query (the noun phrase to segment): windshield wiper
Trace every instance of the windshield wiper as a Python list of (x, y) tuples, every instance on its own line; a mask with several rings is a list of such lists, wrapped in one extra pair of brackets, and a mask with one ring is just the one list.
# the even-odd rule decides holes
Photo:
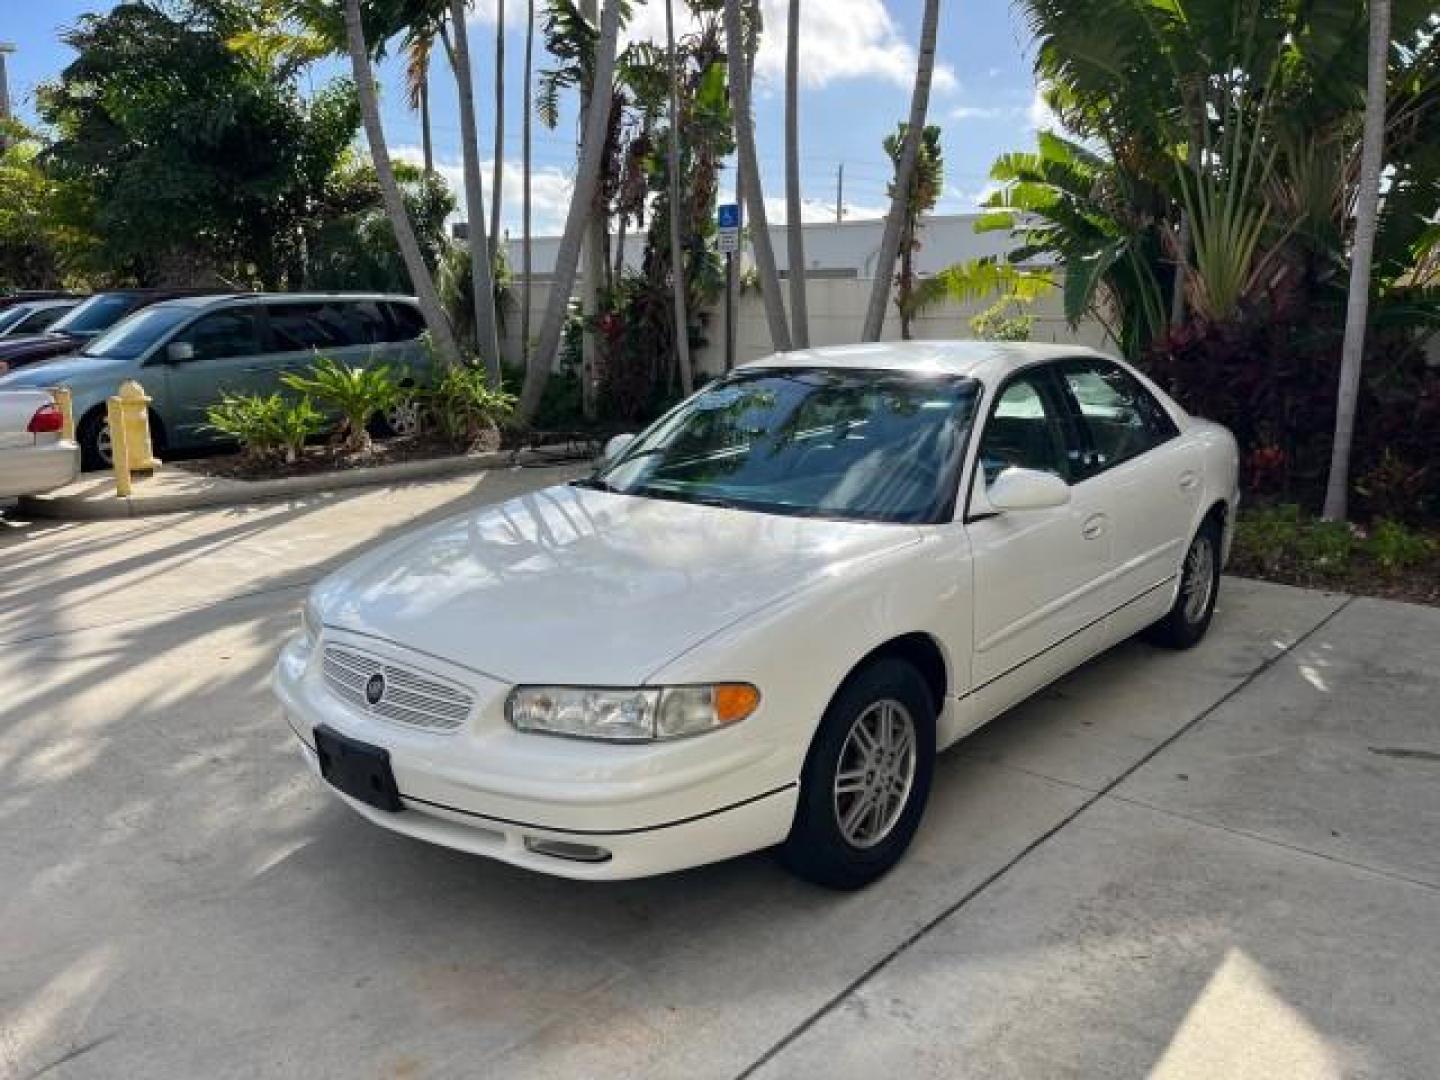
[(570, 486), (613, 493), (621, 493), (620, 490), (599, 476), (592, 476), (571, 480)]

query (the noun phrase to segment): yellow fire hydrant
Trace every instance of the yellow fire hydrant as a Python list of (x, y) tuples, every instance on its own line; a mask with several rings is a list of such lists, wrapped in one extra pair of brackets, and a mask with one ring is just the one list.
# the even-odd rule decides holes
[(146, 394), (142, 385), (132, 379), (121, 384), (117, 395), (107, 399), (107, 417), (112, 446), (112, 458), (116, 481), (116, 496), (125, 497), (130, 495), (132, 480), (146, 477), (161, 464), (154, 456), (148, 418), (148, 406), (152, 399)]

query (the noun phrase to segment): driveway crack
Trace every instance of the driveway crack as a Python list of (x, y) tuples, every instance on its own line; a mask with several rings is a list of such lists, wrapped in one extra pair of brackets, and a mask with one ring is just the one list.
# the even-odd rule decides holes
[(1322, 630), (1354, 602), (1355, 597), (1349, 597), (1296, 639), (1266, 659), (1227, 692), (1141, 756), (1049, 829), (1025, 846), (1009, 860), (972, 888), (914, 930), (772, 1045), (754, 1061), (737, 1074), (737, 1080), (744, 1080), (752, 1076), (832, 1012), (849, 997), (930, 933), (1007, 875), (1028, 856), (1062, 831), (1136, 772), (1246, 689), (1278, 663)]

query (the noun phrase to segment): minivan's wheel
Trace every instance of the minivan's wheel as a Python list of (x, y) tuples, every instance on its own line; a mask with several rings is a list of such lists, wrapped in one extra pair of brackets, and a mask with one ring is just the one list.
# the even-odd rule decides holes
[(113, 465), (113, 445), (107, 417), (103, 408), (96, 408), (86, 415), (77, 427), (76, 438), (80, 446), (82, 470), (87, 471), (107, 469)]
[(780, 855), (793, 872), (823, 886), (840, 889), (858, 889), (883, 875), (899, 861), (914, 836), (928, 798), (935, 754), (935, 708), (923, 677), (905, 661), (886, 658), (870, 664), (848, 680), (827, 709), (808, 754), (794, 824)]
[(1167, 615), (1149, 629), (1146, 636), (1157, 644), (1176, 649), (1190, 648), (1205, 636), (1212, 619), (1219, 588), (1222, 534), (1221, 526), (1213, 517), (1203, 523), (1187, 551), (1181, 570), (1179, 587), (1174, 605)]

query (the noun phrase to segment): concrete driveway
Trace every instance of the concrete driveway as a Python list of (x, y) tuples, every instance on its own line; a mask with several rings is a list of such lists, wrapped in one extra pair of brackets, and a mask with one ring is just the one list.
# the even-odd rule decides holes
[(78, 526), (0, 526), (0, 1077), (877, 1076), (1431, 1077), (1440, 1058), (1440, 611), (1227, 579), (1211, 637), (1185, 655), (1127, 643), (995, 723), (941, 759), (927, 819), (907, 861), (860, 895), (830, 894), (793, 881), (766, 854), (651, 881), (577, 887), (377, 831), (326, 796), (302, 769), (264, 683), (277, 644), (295, 625), (304, 587), (327, 566), (400, 527), (563, 477), (537, 469), (230, 512)]

